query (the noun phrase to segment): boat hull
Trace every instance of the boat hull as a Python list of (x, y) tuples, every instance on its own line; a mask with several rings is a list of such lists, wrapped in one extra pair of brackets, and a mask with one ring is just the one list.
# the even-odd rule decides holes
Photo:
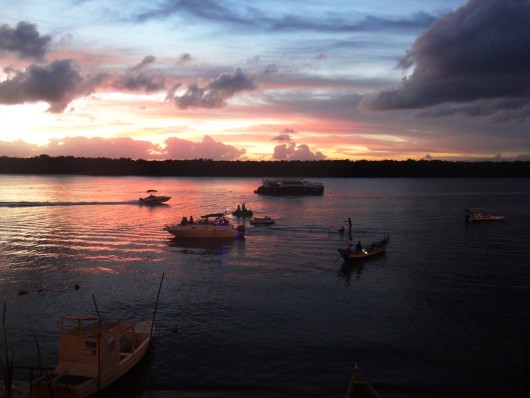
[(204, 239), (211, 238), (215, 239), (220, 238), (243, 238), (245, 231), (244, 226), (238, 226), (237, 228), (230, 225), (229, 226), (209, 225), (203, 225), (196, 223), (198, 224), (166, 226), (164, 229), (175, 237), (178, 238)]
[(276, 222), (272, 219), (273, 218), (267, 217), (263, 218), (255, 218), (249, 221), (250, 224), (253, 225), (272, 225)]
[(505, 216), (499, 215), (494, 215), (487, 211), (483, 209), (466, 209), (465, 220), (467, 223), (486, 222), (497, 222), (505, 220)]
[(97, 378), (59, 372), (59, 366), (55, 372), (35, 381), (34, 386), (35, 394), (37, 398), (86, 398), (91, 396), (110, 386), (131, 371), (145, 356), (149, 348), (151, 340), (151, 321), (146, 321), (136, 326), (138, 330), (135, 336), (140, 342), (133, 352), (121, 354), (121, 359), (118, 366), (113, 369), (102, 374)]
[(311, 182), (304, 179), (293, 179), (285, 178), (283, 179), (267, 179), (263, 180), (263, 184), (255, 190), (255, 193), (262, 195), (281, 196), (291, 196), (314, 195), (323, 195), (324, 191), (324, 184), (317, 182)]
[(257, 188), (256, 193), (261, 195), (278, 196), (292, 196), (315, 195), (323, 195), (324, 191), (324, 187), (271, 187), (261, 186)]
[(380, 241), (374, 242), (367, 247), (362, 250), (354, 250), (350, 248), (342, 249), (337, 249), (342, 258), (347, 262), (352, 262), (376, 256), (384, 253), (391, 237), (387, 236)]
[(151, 197), (141, 198), (139, 199), (142, 204), (145, 204), (152, 205), (164, 203), (170, 200), (172, 198), (168, 196), (149, 196)]

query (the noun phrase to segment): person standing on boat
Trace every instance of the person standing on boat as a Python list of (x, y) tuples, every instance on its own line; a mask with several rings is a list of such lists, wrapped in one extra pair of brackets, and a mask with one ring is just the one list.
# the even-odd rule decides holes
[(361, 252), (362, 250), (362, 246), (361, 241), (358, 241), (358, 242), (355, 248), (356, 251)]

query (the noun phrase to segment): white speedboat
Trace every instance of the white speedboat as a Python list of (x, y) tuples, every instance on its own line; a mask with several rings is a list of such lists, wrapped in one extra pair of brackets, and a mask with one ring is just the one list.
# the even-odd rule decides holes
[(122, 322), (118, 319), (112, 319), (77, 316), (61, 318), (61, 328), (59, 342), (59, 361), (54, 371), (36, 380), (33, 386), (37, 398), (82, 398), (92, 396), (115, 382), (131, 370), (146, 354), (151, 341), (152, 321), (150, 320), (137, 324)]
[(177, 238), (243, 238), (245, 231), (245, 225), (234, 226), (225, 216), (224, 213), (214, 213), (201, 216), (199, 221), (188, 222), (185, 218), (178, 224), (167, 225), (163, 228)]
[(324, 191), (324, 185), (319, 182), (312, 182), (304, 179), (290, 178), (279, 178), (277, 179), (264, 179), (261, 186), (256, 189), (254, 193), (265, 195), (281, 196), (298, 195), (323, 195)]
[(165, 196), (157, 195), (153, 194), (157, 192), (156, 190), (148, 190), (147, 193), (149, 193), (149, 196), (143, 198), (139, 198), (141, 204), (147, 204), (152, 205), (156, 204), (160, 204), (166, 202), (172, 198), (169, 196)]

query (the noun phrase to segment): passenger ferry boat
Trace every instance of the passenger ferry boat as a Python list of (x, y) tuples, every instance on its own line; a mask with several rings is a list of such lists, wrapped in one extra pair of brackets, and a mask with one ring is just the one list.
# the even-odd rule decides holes
[(285, 195), (285, 196), (292, 195), (323, 195), (324, 191), (324, 185), (319, 182), (312, 182), (304, 179), (288, 178), (280, 178), (276, 179), (262, 179), (262, 185), (255, 190), (255, 194), (280, 196)]

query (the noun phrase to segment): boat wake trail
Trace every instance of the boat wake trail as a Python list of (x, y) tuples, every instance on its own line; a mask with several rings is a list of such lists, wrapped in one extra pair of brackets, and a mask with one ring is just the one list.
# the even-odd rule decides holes
[(134, 201), (108, 202), (45, 202), (0, 202), (0, 207), (38, 207), (61, 206), (82, 206), (105, 205), (131, 205), (129, 204), (137, 205), (141, 204), (138, 200), (134, 200)]

